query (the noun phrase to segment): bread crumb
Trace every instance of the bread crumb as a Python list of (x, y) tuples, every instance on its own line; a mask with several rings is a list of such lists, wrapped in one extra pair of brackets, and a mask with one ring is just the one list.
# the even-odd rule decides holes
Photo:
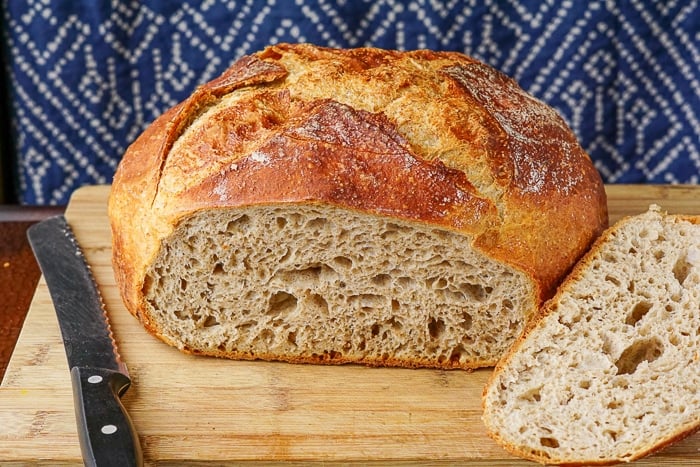
[(687, 263), (688, 263), (694, 267), (700, 267), (700, 247), (694, 245), (689, 247), (686, 259)]

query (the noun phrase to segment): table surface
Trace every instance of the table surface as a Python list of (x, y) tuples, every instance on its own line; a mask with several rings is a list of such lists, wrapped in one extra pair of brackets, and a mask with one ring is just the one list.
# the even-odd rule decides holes
[[(135, 383), (123, 400), (135, 422), (144, 451), (144, 458), (153, 463), (182, 464), (186, 461), (219, 465), (231, 459), (262, 462), (314, 460), (345, 463), (349, 460), (406, 463), (462, 461), (471, 465), (523, 465), (527, 462), (514, 459), (487, 437), (480, 422), (480, 394), (489, 371), (455, 372), (390, 369), (370, 369), (360, 366), (332, 367), (278, 364), (265, 362), (232, 362), (185, 355), (147, 336), (143, 328), (123, 309), (111, 270), (105, 188), (96, 187), (71, 201), (67, 214), (100, 287), (117, 341)], [(41, 279), (0, 389), (0, 458), (26, 464), (78, 464), (80, 460), (65, 354), (45, 282)], [(700, 187), (640, 186), (608, 186), (611, 224), (624, 215), (644, 212), (652, 201), (671, 211), (700, 215)], [(636, 464), (643, 465), (700, 465), (700, 437), (694, 436)]]
[(33, 207), (0, 205), (0, 295), (3, 299), (3, 304), (0, 308), (0, 379), (1, 381), (14, 348), (41, 273), (36, 262), (26, 237), (26, 230), (32, 224), (50, 216), (59, 214), (64, 211), (65, 207)]

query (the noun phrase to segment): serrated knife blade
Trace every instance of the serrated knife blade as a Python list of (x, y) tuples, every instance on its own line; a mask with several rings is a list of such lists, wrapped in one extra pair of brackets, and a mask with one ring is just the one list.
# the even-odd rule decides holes
[(132, 422), (121, 401), (121, 397), (131, 384), (126, 366), (119, 355), (102, 299), (89, 266), (71, 229), (63, 215), (49, 218), (31, 226), (28, 230), (28, 239), (47, 284), (57, 316), (72, 380), (75, 411), (83, 462), (89, 466), (140, 466), (143, 462), (139, 440)]

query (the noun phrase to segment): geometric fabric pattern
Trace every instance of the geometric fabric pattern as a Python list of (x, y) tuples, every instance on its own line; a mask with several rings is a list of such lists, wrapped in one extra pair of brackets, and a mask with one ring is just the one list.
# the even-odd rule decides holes
[(85, 2), (68, 0), (3, 1), (1, 18), (10, 111), (20, 201), (25, 204), (65, 204), (73, 190), (84, 184), (109, 183), (125, 149), (153, 119), (226, 69), (235, 59), (278, 42), (306, 42), (335, 47), (375, 46), (384, 48), (458, 50), (485, 62), (516, 79), (524, 89), (555, 108), (569, 124), (607, 183), (700, 183), (700, 1), (622, 1), (436, 0), (244, 0), (162, 1), (158, 0)]

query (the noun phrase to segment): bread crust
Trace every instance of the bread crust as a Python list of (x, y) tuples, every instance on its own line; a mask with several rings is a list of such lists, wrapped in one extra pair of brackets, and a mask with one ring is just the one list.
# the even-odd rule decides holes
[(184, 217), (201, 210), (279, 203), (322, 203), (373, 214), (418, 222), (459, 232), (473, 238), (473, 245), (490, 257), (525, 272), (532, 280), (535, 304), (551, 296), (560, 280), (608, 224), (604, 186), (591, 161), (563, 120), (549, 107), (523, 92), (513, 80), (482, 63), (458, 53), (423, 51), (399, 52), (371, 48), (333, 49), (303, 44), (279, 44), (237, 61), (218, 78), (198, 88), (189, 98), (157, 118), (127, 150), (114, 177), (109, 203), (115, 277), (127, 309), (153, 333), (158, 334), (145, 312), (143, 292), (145, 274), (162, 243)]

